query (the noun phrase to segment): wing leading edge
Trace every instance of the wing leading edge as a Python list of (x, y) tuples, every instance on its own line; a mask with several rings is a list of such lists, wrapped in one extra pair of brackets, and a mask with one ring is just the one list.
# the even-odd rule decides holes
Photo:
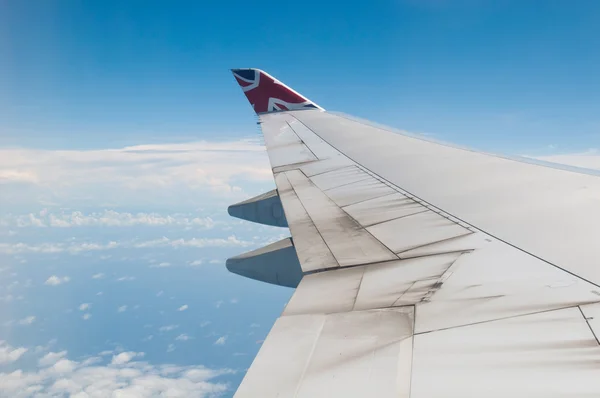
[[(600, 395), (600, 350), (596, 336), (600, 336), (600, 326), (593, 318), (600, 315), (600, 278), (589, 259), (600, 250), (587, 248), (579, 233), (596, 231), (586, 223), (579, 231), (560, 232), (561, 218), (553, 215), (540, 224), (539, 216), (549, 210), (570, 209), (577, 221), (581, 206), (573, 208), (571, 187), (586, 182), (586, 195), (576, 190), (579, 205), (587, 205), (600, 189), (599, 178), (581, 180), (561, 174), (556, 179), (568, 187), (567, 195), (552, 190), (549, 174), (567, 172), (458, 149), (394, 133), (313, 108), (259, 114), (280, 202), (293, 238), (278, 245), (287, 248), (292, 244), (298, 258), (277, 266), (279, 274), (290, 263), (289, 273), (300, 272), (300, 285), (274, 326), (238, 390), (235, 397), (365, 397), (536, 397), (591, 396)], [(548, 243), (580, 248), (569, 256), (557, 256), (562, 250), (544, 249)], [(549, 202), (526, 204), (527, 197), (550, 193)], [(502, 186), (503, 196), (492, 200), (485, 195), (499, 194), (494, 184)], [(272, 282), (280, 274), (261, 279)]]

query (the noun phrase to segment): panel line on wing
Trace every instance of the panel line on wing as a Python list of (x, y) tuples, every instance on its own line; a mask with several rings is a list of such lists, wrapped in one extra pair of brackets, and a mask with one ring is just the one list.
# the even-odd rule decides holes
[(323, 192), (328, 196), (341, 208), (360, 202), (371, 199), (375, 199), (386, 196), (393, 193), (397, 193), (395, 190), (375, 179), (371, 177), (360, 181), (329, 189)]
[(289, 127), (294, 133), (298, 138), (302, 144), (308, 148), (308, 149), (316, 159), (320, 159), (314, 152), (304, 141), (297, 133), (290, 124), (288, 120), (286, 120), (286, 122)]
[(356, 306), (363, 281), (368, 268), (367, 266), (364, 266), (360, 281), (359, 282), (356, 290), (356, 294), (354, 298), (354, 301), (352, 305), (351, 311), (355, 311), (356, 310)]
[[(327, 248), (329, 252), (335, 260), (337, 264), (336, 266), (329, 268), (330, 269), (335, 269), (340, 268), (340, 264), (339, 263), (333, 254), (333, 253), (327, 242), (320, 231), (319, 230), (314, 222), (314, 221), (311, 216), (306, 209), (306, 207), (301, 203), (303, 202), (299, 200), (300, 203), (303, 207), (305, 211), (307, 216), (310, 220), (316, 231)], [(298, 198), (297, 192), (296, 191), (293, 185), (290, 183), (291, 186), (293, 191), (297, 198)], [(285, 176), (289, 183), (289, 179), (287, 179), (287, 175)], [(293, 241), (293, 236), (292, 239)]]
[[(363, 226), (366, 228), (368, 228), (380, 225), (388, 222), (397, 220), (414, 216), (420, 214), (430, 212), (430, 210), (425, 208), (422, 210), (420, 210), (413, 213), (397, 217), (382, 221), (372, 224), (367, 224)], [(438, 242), (427, 243), (426, 245), (432, 244)], [(401, 253), (402, 252), (398, 252), (397, 254)]]
[(397, 194), (399, 193), (396, 191), (391, 193), (390, 193), (374, 198), (372, 198), (364, 199), (354, 203), (342, 206), (339, 206), (343, 209), (344, 209), (350, 206), (362, 204), (362, 203), (377, 199), (381, 199), (385, 197)]
[(370, 176), (366, 176), (360, 180), (348, 182), (343, 184), (328, 188), (323, 190), (323, 192), (327, 192), (341, 187), (345, 187), (349, 185), (356, 184), (356, 183), (365, 181), (371, 179)]
[(595, 339), (598, 344), (599, 345), (600, 345), (600, 341), (596, 332), (590, 321), (594, 319), (594, 317), (588, 317), (584, 312), (583, 308), (579, 304), (578, 308), (586, 322)]
[[(525, 317), (537, 314), (541, 314), (564, 310), (568, 309), (572, 309), (579, 308), (579, 305), (569, 305), (566, 306), (542, 310), (529, 312), (486, 320), (479, 321), (458, 325), (446, 327), (423, 331), (415, 331), (414, 334), (416, 336), (420, 335), (424, 335), (441, 331), (450, 330), (471, 326), (483, 324), (487, 324), (504, 320)], [(584, 305), (600, 303), (600, 300), (595, 302), (585, 303)]]
[[(333, 169), (324, 171), (317, 173), (309, 175), (307, 175), (305, 171), (301, 169), (300, 170), (309, 178), (310, 178), (334, 171), (338, 171), (344, 168), (353, 167), (353, 165), (344, 165)], [(323, 159), (325, 160), (320, 160), (322, 161), (327, 160), (329, 159)]]
[(311, 361), (316, 349), (324, 327), (327, 318), (323, 317), (320, 327), (316, 334), (316, 338), (315, 338), (309, 354), (306, 360), (305, 364), (301, 373), (298, 379), (297, 385), (293, 396), (297, 396), (304, 380), (306, 374), (310, 365)]
[(287, 178), (298, 198), (302, 203), (306, 211), (310, 216), (314, 225), (326, 242), (333, 255), (340, 265), (351, 265), (374, 261), (385, 261), (399, 258), (364, 228), (348, 215), (318, 188), (299, 170), (294, 170), (285, 173)]
[(443, 251), (411, 257), (402, 258), (383, 261), (376, 261), (358, 264), (325, 268), (317, 269), (303, 272), (303, 275), (307, 276), (331, 271), (362, 267), (366, 266), (392, 263), (396, 262), (400, 260), (413, 260), (430, 257), (433, 257), (450, 254), (464, 254), (471, 253), (474, 249), (465, 249), (461, 250), (455, 250)]
[(355, 165), (353, 165), (346, 168), (326, 172), (317, 176), (311, 176), (310, 179), (317, 187), (323, 191), (339, 187), (371, 178), (371, 176)]
[(273, 167), (272, 170), (273, 174), (277, 174), (278, 173), (287, 171), (297, 169), (302, 166), (316, 163), (320, 161), (320, 160), (316, 159), (318, 160), (311, 160), (294, 163), (282, 166)]
[(299, 199), (293, 187), (289, 181), (285, 173), (280, 173), (275, 175), (275, 179), (289, 226), (293, 236), (292, 240), (303, 271), (309, 271), (321, 268), (330, 268), (339, 267), (339, 264), (333, 255), (327, 243), (314, 224), (314, 223), (303, 204)]
[[(397, 306), (397, 303), (401, 301), (401, 300), (418, 282), (422, 282), (424, 280), (415, 280), (417, 281), (413, 281), (409, 287), (392, 303), (391, 307), (393, 307)], [(416, 309), (416, 305), (414, 304), (409, 304), (415, 306)], [(414, 330), (413, 333), (414, 335)]]
[[(402, 257), (403, 254), (409, 252), (416, 251), (419, 249), (427, 248), (427, 247), (441, 244), (445, 243), (449, 243), (453, 241), (458, 241), (475, 233), (470, 233), (472, 234), (467, 234), (448, 238), (414, 247), (408, 249), (396, 254), (401, 258), (405, 259), (412, 258), (421, 257), (424, 255), (419, 255), (412, 257)], [(442, 250), (441, 252), (445, 253), (454, 252), (466, 252), (470, 251), (475, 250), (475, 248), (463, 249), (458, 249), (453, 250)], [(426, 255), (436, 255), (434, 254), (423, 254)]]
[(600, 359), (600, 350), (577, 309), (571, 307), (558, 310), (475, 325), (465, 328), (441, 331), (415, 336), (412, 398), (473, 397), (499, 398), (586, 397), (597, 397), (600, 390), (600, 380), (598, 376), (598, 363)]
[(460, 219), (455, 217), (439, 208), (415, 196), (401, 188), (393, 184), (377, 174), (360, 164), (356, 164), (356, 166), (365, 172), (402, 195), (403, 195), (410, 199), (415, 203), (433, 212), (450, 221), (474, 232), (479, 230), (469, 224), (465, 222)]

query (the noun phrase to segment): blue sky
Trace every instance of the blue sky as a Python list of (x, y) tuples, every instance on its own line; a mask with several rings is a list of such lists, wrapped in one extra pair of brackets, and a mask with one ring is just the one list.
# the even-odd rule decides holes
[(0, 73), (3, 77), (0, 103), (7, 114), (1, 120), (2, 138), (10, 144), (85, 147), (166, 139), (188, 140), (202, 136), (235, 136), (248, 133), (252, 118), (229, 74), (229, 68), (250, 66), (263, 68), (328, 109), (343, 111), (409, 130), (435, 134), (469, 144), (511, 150), (534, 149), (542, 143), (569, 147), (595, 144), (598, 122), (600, 47), (599, 4), (594, 0), (576, 2), (523, 0), (420, 0), (361, 3), (314, 2), (258, 4), (222, 2), (107, 1), (99, 2), (49, 1), (34, 5), (29, 2), (2, 1), (2, 31)]
[[(527, 155), (600, 169), (600, 23), (599, 1), (526, 0), (405, 0), (350, 3), (305, 1), (301, 3), (118, 1), (0, 1), (0, 341), (0, 395), (25, 396), (39, 387), (49, 396), (95, 386), (89, 372), (113, 379), (105, 388), (134, 388), (138, 375), (154, 375), (161, 380), (144, 393), (151, 395), (160, 383), (202, 396), (231, 396), (292, 291), (251, 281), (226, 273), (224, 259), (288, 235), (286, 230), (253, 225), (231, 219), (226, 215), (226, 206), (274, 187), (253, 113), (228, 70), (237, 67), (261, 67), (328, 110), (339, 111), (417, 133), (489, 151)], [(71, 380), (69, 385), (54, 384), (60, 378)]]

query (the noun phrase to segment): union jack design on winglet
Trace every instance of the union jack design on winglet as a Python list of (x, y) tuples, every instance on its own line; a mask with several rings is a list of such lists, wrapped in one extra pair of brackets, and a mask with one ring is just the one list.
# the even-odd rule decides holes
[(244, 92), (247, 98), (257, 114), (290, 110), (309, 109), (324, 109), (271, 76), (262, 70), (250, 68), (251, 69), (233, 69), (232, 71), (238, 83)]

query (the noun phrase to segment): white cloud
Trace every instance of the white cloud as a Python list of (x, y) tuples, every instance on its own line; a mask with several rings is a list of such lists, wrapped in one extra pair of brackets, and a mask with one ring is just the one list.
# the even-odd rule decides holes
[(175, 340), (180, 341), (187, 341), (191, 339), (192, 338), (188, 335), (184, 333), (185, 334), (181, 334), (176, 337)]
[(160, 290), (162, 291), (159, 291), (156, 295), (156, 297), (159, 297), (163, 295), (164, 293), (164, 291)]
[(550, 162), (562, 164), (577, 167), (596, 170), (600, 170), (600, 151), (597, 149), (588, 149), (587, 151), (571, 153), (540, 156), (529, 156), (529, 157), (540, 160)]
[(97, 273), (92, 276), (93, 279), (100, 279), (104, 278), (105, 275), (102, 273)]
[(128, 281), (132, 281), (136, 279), (135, 277), (131, 276), (125, 276), (117, 278), (116, 282)]
[(82, 303), (78, 308), (80, 311), (84, 311), (90, 308), (90, 303)]
[(176, 310), (178, 311), (184, 311), (188, 309), (190, 307), (186, 304), (184, 305), (183, 305)]
[(58, 339), (52, 339), (45, 345), (39, 345), (35, 347), (34, 351), (35, 353), (39, 353), (47, 351), (54, 345), (56, 344), (57, 340)]
[(167, 352), (169, 352), (167, 353), (175, 351), (176, 346), (173, 344), (169, 344), (167, 348)]
[(143, 357), (145, 353), (141, 352), (136, 352), (131, 351), (127, 352), (122, 352), (117, 355), (113, 355), (111, 363), (113, 365), (121, 365), (125, 364), (129, 362), (133, 359), (137, 357)]
[(223, 302), (223, 300), (218, 300), (220, 301), (215, 302), (215, 306), (216, 308), (220, 308), (222, 306)]
[(200, 325), (201, 328), (203, 328), (211, 324), (211, 321), (203, 321)]
[(120, 312), (124, 312), (126, 311), (128, 307), (127, 305), (123, 305), (123, 306), (118, 307), (117, 312), (122, 313)]
[[(0, 340), (0, 365), (12, 363), (18, 360), (24, 353), (28, 351), (28, 349), (23, 347), (14, 348), (14, 347), (10, 345), (4, 340)], [(0, 375), (0, 386), (3, 386), (1, 379), (1, 372)]]
[[(109, 363), (100, 356), (91, 357), (81, 361), (69, 360), (64, 352), (49, 353), (40, 360), (40, 368), (27, 372), (22, 370), (0, 373), (0, 386), (2, 386), (2, 395), (18, 398), (35, 396), (44, 397), (57, 396), (86, 397), (90, 396), (105, 397), (154, 397), (159, 396), (201, 398), (219, 396), (228, 391), (228, 385), (212, 380), (222, 375), (235, 373), (230, 369), (210, 369), (203, 366), (180, 366), (168, 364), (156, 365), (138, 360), (143, 357), (143, 353), (131, 352), (123, 352), (113, 356)], [(24, 347), (22, 352), (11, 354), (6, 363), (13, 362), (25, 352)], [(2, 352), (0, 348), (0, 359), (4, 357)], [(16, 351), (10, 347), (9, 352)]]
[(61, 374), (70, 373), (74, 370), (77, 365), (77, 362), (66, 359), (59, 359), (55, 364), (50, 367), (51, 371), (55, 373)]
[(147, 336), (143, 339), (141, 340), (144, 342), (151, 341), (154, 337), (153, 335), (149, 335)]
[(167, 262), (162, 262), (158, 264), (155, 264), (151, 265), (151, 267), (156, 268), (163, 268), (170, 267), (171, 265), (171, 263)]
[(16, 170), (14, 169), (5, 169), (0, 170), (0, 183), (17, 182), (37, 183), (39, 182), (36, 174), (32, 172)]
[[(111, 241), (107, 243), (89, 242), (68, 242), (29, 244), (20, 242), (18, 243), (0, 243), (0, 253), (9, 254), (32, 253), (42, 253), (46, 254), (63, 253), (77, 254), (85, 252), (96, 251), (102, 251), (120, 248), (129, 248), (140, 249), (162, 247), (180, 248), (185, 247), (205, 248), (210, 247), (245, 247), (260, 244), (260, 242), (242, 240), (233, 235), (226, 238), (210, 238), (172, 239), (165, 237), (147, 241), (127, 241), (121, 242)], [(264, 243), (270, 243), (266, 239)]]
[(45, 282), (46, 285), (54, 286), (69, 282), (71, 278), (67, 276), (61, 277), (55, 275), (51, 275)]
[(103, 358), (99, 356), (94, 356), (96, 357), (90, 357), (86, 359), (82, 362), (81, 363), (82, 366), (87, 366), (103, 362)]
[(50, 352), (45, 355), (40, 359), (38, 361), (38, 365), (42, 367), (48, 367), (53, 365), (61, 359), (65, 357), (67, 355), (67, 351), (62, 351), (60, 352)]
[(9, 302), (13, 301), (16, 298), (11, 294), (7, 294), (4, 296), (0, 296), (0, 301)]
[(34, 316), (29, 316), (19, 320), (18, 324), (19, 323), (21, 325), (30, 325), (35, 321), (36, 317)]
[(199, 238), (185, 239), (181, 238), (177, 239), (172, 239), (165, 237), (158, 239), (133, 244), (132, 248), (166, 247), (171, 247), (175, 248), (182, 247), (195, 247), (199, 248), (210, 247), (234, 247), (239, 246), (243, 247), (255, 244), (254, 242), (241, 240), (234, 235), (232, 235), (226, 238)]
[(203, 260), (199, 259), (201, 260), (196, 260), (189, 263), (190, 266), (198, 266), (203, 264)]
[(236, 304), (240, 301), (236, 298), (232, 298), (231, 300), (230, 298), (230, 303), (232, 304)]
[(41, 201), (62, 205), (74, 203), (114, 203), (138, 205), (164, 203), (196, 206), (203, 197), (213, 196), (208, 199), (214, 201), (214, 196), (241, 199), (246, 196), (240, 186), (236, 185), (235, 181), (260, 181), (271, 182), (272, 176), (264, 148), (255, 140), (240, 140), (225, 142), (197, 142), (181, 144), (141, 145), (114, 149), (72, 150), (50, 150), (11, 148), (0, 148), (0, 183), (10, 184), (11, 190), (2, 200), (12, 203)]
[(190, 214), (183, 214), (179, 213), (168, 215), (163, 215), (156, 213), (138, 213), (120, 212), (112, 210), (105, 210), (102, 212), (97, 212), (86, 214), (80, 211), (75, 211), (68, 213), (58, 213), (58, 214), (46, 212), (39, 216), (33, 213), (22, 215), (7, 215), (2, 218), (2, 222), (5, 226), (28, 227), (51, 227), (58, 228), (81, 227), (120, 227), (143, 226), (147, 227), (158, 226), (167, 226), (198, 227), (208, 229), (213, 228), (216, 224), (214, 220), (210, 217), (196, 217)]
[(178, 328), (180, 326), (178, 325), (167, 325), (159, 328), (160, 333), (161, 332), (165, 332), (174, 330)]
[(228, 336), (225, 335), (218, 338), (214, 343), (214, 345), (223, 345), (225, 344), (228, 337)]
[(88, 313), (87, 313), (83, 315), (82, 318), (84, 320), (88, 320), (90, 319), (92, 315)]

